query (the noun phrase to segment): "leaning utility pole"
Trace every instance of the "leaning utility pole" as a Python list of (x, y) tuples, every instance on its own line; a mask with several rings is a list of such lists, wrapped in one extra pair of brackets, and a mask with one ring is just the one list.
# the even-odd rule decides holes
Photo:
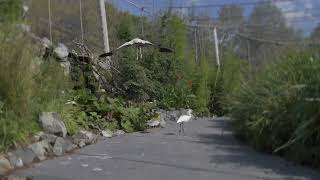
[(219, 49), (219, 45), (217, 32), (217, 28), (215, 26), (214, 28), (214, 36), (215, 44), (216, 58), (218, 69), (220, 72), (220, 62)]
[(106, 15), (105, 4), (105, 0), (99, 0), (100, 6), (101, 20), (103, 35), (104, 45), (104, 49), (105, 53), (110, 52), (109, 42), (108, 31), (107, 20)]
[(221, 69), (220, 64), (219, 48), (219, 44), (218, 40), (217, 29), (218, 28), (214, 27), (214, 39), (215, 43), (216, 59), (218, 68), (215, 81), (215, 88), (217, 85), (218, 81), (218, 77)]

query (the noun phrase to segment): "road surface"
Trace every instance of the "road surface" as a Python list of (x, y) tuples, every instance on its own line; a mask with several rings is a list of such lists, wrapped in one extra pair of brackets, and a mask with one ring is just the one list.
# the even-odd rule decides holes
[[(18, 171), (14, 174), (27, 176), (31, 175), (36, 180), (144, 180), (245, 180), (268, 179), (294, 180), (299, 179), (311, 179), (320, 180), (320, 175), (317, 171), (307, 168), (296, 166), (278, 157), (256, 152), (250, 148), (242, 144), (235, 140), (228, 126), (228, 120), (222, 118), (217, 119), (203, 119), (193, 121), (185, 126), (185, 136), (177, 136), (178, 126), (173, 122), (168, 122), (166, 128), (158, 129), (151, 129), (149, 133), (136, 133), (119, 137), (112, 138), (87, 147), (79, 151), (72, 155), (58, 158), (46, 161), (36, 164), (31, 168)], [(220, 134), (224, 130), (223, 136)]]

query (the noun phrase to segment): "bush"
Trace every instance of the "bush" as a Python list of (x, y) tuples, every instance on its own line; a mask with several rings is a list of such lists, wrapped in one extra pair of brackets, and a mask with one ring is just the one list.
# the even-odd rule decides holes
[(270, 152), (277, 152), (297, 161), (320, 167), (320, 155), (319, 151), (320, 133), (319, 103), (320, 87), (320, 56), (319, 49), (291, 55), (271, 65), (258, 75), (255, 81), (245, 83), (234, 98), (232, 108), (232, 115), (234, 119), (234, 126), (238, 135), (258, 149)]
[[(121, 98), (111, 98), (104, 95), (97, 97), (90, 93), (83, 90), (79, 90), (75, 92), (75, 100), (77, 104), (72, 114), (73, 116), (68, 118), (74, 119), (70, 122), (74, 122), (77, 124), (73, 127), (78, 127), (86, 129), (97, 130), (108, 129), (112, 130), (121, 129), (125, 130), (126, 132), (143, 131), (146, 127), (146, 122), (151, 119), (152, 113), (150, 114), (152, 106), (149, 107), (145, 105), (141, 104), (129, 103), (130, 102), (125, 103)], [(73, 129), (73, 132), (77, 130), (78, 129)]]

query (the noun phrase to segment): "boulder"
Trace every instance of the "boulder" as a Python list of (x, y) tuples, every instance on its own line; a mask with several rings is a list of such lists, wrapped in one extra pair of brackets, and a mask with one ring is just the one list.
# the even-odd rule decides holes
[(86, 146), (85, 139), (84, 141), (83, 139), (79, 141), (77, 145), (78, 145), (79, 148), (82, 148)]
[(40, 136), (40, 141), (45, 141), (52, 145), (54, 145), (55, 142), (57, 138), (58, 137), (52, 134), (48, 134), (44, 133)]
[(61, 137), (65, 137), (67, 133), (66, 127), (65, 125), (58, 114), (54, 112), (41, 112), (39, 116), (39, 121), (41, 126), (46, 133), (53, 134)]
[(66, 153), (70, 153), (77, 149), (78, 146), (74, 144), (69, 141), (70, 143), (67, 144), (66, 148), (65, 152), (66, 150)]
[(64, 139), (60, 137), (59, 136), (56, 140), (56, 141), (53, 148), (53, 154), (57, 156), (60, 156), (64, 154), (64, 153), (68, 153), (74, 150), (76, 147), (72, 142), (67, 139)]
[(21, 158), (22, 161), (24, 165), (27, 165), (37, 161), (39, 161), (39, 160), (36, 154), (29, 148), (24, 150), (20, 149), (15, 151), (14, 153), (17, 157)]
[(160, 122), (160, 127), (165, 128), (166, 126), (166, 121), (163, 119), (161, 119)]
[(161, 126), (160, 125), (160, 121), (158, 120), (151, 120), (147, 122), (147, 125), (152, 128), (157, 127)]
[(115, 133), (116, 136), (120, 136), (125, 134), (126, 133), (122, 130), (117, 130)]
[(68, 55), (69, 55), (69, 51), (68, 49), (64, 44), (60, 43), (59, 42), (58, 47), (57, 46), (54, 50), (54, 55), (61, 61), (67, 61)]
[(106, 129), (106, 130), (101, 131), (101, 135), (104, 137), (109, 138), (113, 137), (113, 134), (111, 130)]
[(84, 142), (87, 145), (94, 143), (97, 137), (96, 136), (96, 135), (91, 132), (83, 130), (82, 130), (78, 132), (71, 138), (73, 138), (73, 142), (78, 145), (79, 145), (80, 142)]
[(53, 44), (48, 38), (45, 37), (41, 39), (41, 43), (44, 48), (50, 48), (54, 45)]
[(31, 146), (32, 151), (36, 154), (37, 158), (41, 161), (45, 160), (47, 157), (48, 153), (52, 151), (51, 145), (50, 145), (48, 141), (44, 140), (45, 141), (41, 141), (33, 144)]
[(13, 169), (8, 159), (5, 157), (1, 155), (0, 156), (0, 176), (6, 175), (9, 171)]
[(45, 135), (45, 133), (41, 131), (41, 132), (36, 133), (33, 137), (32, 139), (36, 142), (40, 141), (41, 139), (41, 137), (44, 133)]
[(160, 118), (164, 120), (165, 121), (177, 121), (180, 115), (181, 115), (180, 111), (176, 110), (167, 111), (163, 110), (159, 110), (160, 116)]
[(12, 167), (16, 168), (20, 168), (24, 166), (22, 159), (13, 153), (8, 153), (8, 158)]

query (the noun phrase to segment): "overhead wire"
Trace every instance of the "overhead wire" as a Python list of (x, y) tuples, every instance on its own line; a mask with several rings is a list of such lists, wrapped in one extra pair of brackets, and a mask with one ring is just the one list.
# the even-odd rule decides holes
[[(320, 43), (315, 42), (305, 41), (304, 42), (292, 40), (288, 41), (278, 41), (261, 38), (253, 37), (250, 35), (243, 33), (229, 30), (222, 27), (216, 25), (212, 26), (204, 25), (206, 26), (200, 25), (192, 25), (186, 24), (187, 27), (196, 28), (194, 27), (207, 28), (212, 28), (212, 29), (216, 27), (217, 29), (227, 31), (243, 38), (245, 38), (251, 40), (257, 41), (274, 44), (281, 45), (303, 44), (320, 44)], [(254, 5), (263, 3), (278, 2), (283, 2), (288, 1), (290, 2), (295, 0), (267, 0), (265, 1), (260, 1), (252, 3), (237, 3), (237, 5)], [(158, 14), (154, 14), (146, 8), (141, 5), (138, 4), (129, 0), (123, 0), (138, 8), (142, 9), (150, 14), (159, 16)], [(207, 6), (212, 7), (222, 7), (226, 5), (227, 4), (217, 4), (213, 5), (206, 5), (207, 8)], [(183, 6), (171, 6), (174, 8), (180, 8)], [(183, 8), (189, 8), (188, 6), (184, 6)], [(198, 6), (196, 7), (202, 7), (205, 5), (201, 6), (202, 5)]]
[(243, 2), (233, 3), (225, 4), (227, 3), (215, 4), (199, 5), (180, 6), (172, 6), (169, 8), (178, 9), (185, 9), (200, 8), (217, 7), (223, 7), (227, 5), (235, 5), (246, 6), (253, 5), (251, 6), (262, 4), (266, 4), (272, 2), (291, 2), (295, 0), (261, 0), (263, 1), (249, 2)]

